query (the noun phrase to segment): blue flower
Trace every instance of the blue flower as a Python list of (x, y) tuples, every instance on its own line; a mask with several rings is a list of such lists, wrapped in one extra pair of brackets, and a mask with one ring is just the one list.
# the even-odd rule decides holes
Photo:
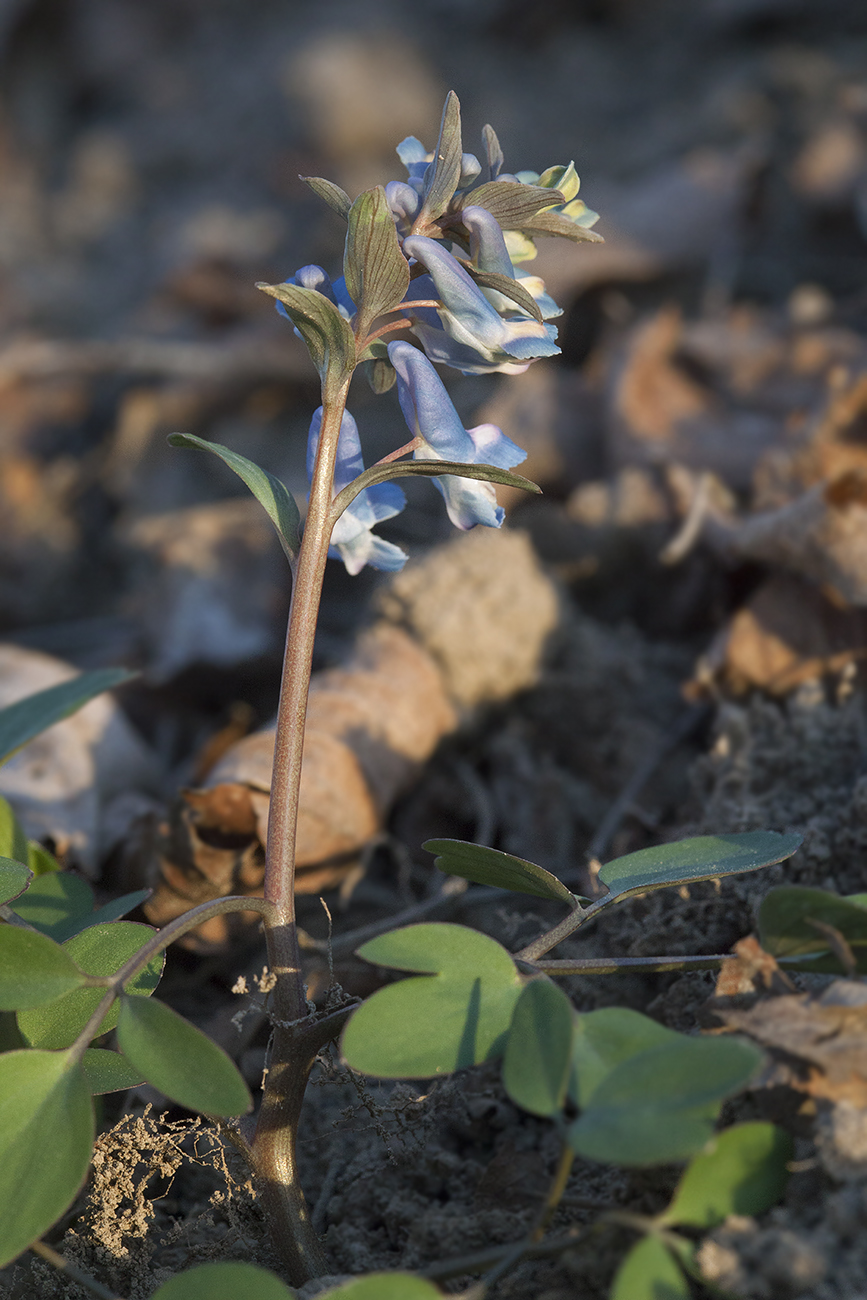
[[(360, 492), (340, 517), (333, 529), (329, 554), (334, 558), (341, 558), (350, 574), (355, 575), (367, 564), (378, 570), (399, 571), (408, 557), (399, 547), (374, 535), (371, 530), (377, 524), (400, 513), (406, 504), (404, 493), (395, 483), (381, 483)], [(364, 469), (360, 440), (355, 420), (348, 412), (344, 412), (339, 436), (334, 479), (335, 495), (352, 482)], [(307, 454), (308, 478), (312, 478), (320, 438), (322, 411), (321, 406), (314, 414), (310, 427)]]
[[(397, 341), (388, 345), (389, 358), (396, 371), (399, 401), (410, 432), (423, 440), (424, 445), (414, 451), (414, 459), (454, 461), (470, 464), (491, 464), (508, 470), (525, 460), (526, 453), (503, 434), (496, 425), (487, 424), (465, 429), (439, 377), (430, 362), (417, 348), (407, 342)], [(444, 497), (449, 518), (457, 527), (467, 530), (479, 524), (499, 528), (505, 515), (503, 509), (496, 504), (496, 494), (492, 484), (450, 475), (435, 478), (434, 482)]]
[[(534, 359), (558, 354), (555, 328), (525, 315), (501, 316), (454, 257), (438, 241), (422, 236), (413, 236), (404, 240), (404, 253), (424, 265), (428, 274), (412, 281), (407, 299), (436, 297), (443, 302), (442, 309), (406, 309), (413, 320), (413, 328), (431, 361), (450, 365), (464, 373), (483, 373), (495, 370), (519, 374)], [(510, 303), (511, 308), (516, 314), (519, 309)]]
[[(301, 268), (284, 283), (293, 285), (320, 293), (339, 309), (341, 314), (350, 322), (354, 316), (357, 307), (347, 292), (344, 277), (332, 282), (326, 271), (318, 265), (311, 264)], [(277, 311), (287, 319), (292, 320), (283, 303), (278, 300), (274, 303)], [(297, 337), (302, 337), (296, 329)]]
[[(472, 263), (479, 271), (504, 275), (515, 280), (527, 290), (536, 302), (544, 321), (562, 315), (562, 308), (547, 294), (542, 278), (523, 271), (515, 271), (500, 224), (490, 212), (478, 206), (467, 206), (461, 213), (462, 222), (470, 234), (470, 252)], [(516, 303), (494, 290), (483, 288), (481, 292), (499, 312), (516, 311)]]

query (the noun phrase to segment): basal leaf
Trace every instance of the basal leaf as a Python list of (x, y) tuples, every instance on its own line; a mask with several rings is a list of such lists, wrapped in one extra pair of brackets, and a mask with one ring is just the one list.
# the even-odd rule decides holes
[(781, 834), (770, 831), (757, 831), (748, 833), (701, 836), (643, 849), (608, 862), (599, 871), (599, 878), (610, 890), (609, 896), (602, 900), (603, 905), (614, 898), (658, 888), (752, 871), (784, 860), (792, 855), (802, 843), (802, 836), (793, 833)]
[(11, 859), (29, 867), (29, 858), (28, 841), (12, 808), (6, 799), (0, 796), (0, 857)]
[(614, 1068), (652, 1048), (678, 1040), (678, 1035), (652, 1019), (630, 1009), (622, 1007), (609, 1007), (581, 1014), (577, 1017), (573, 1041), (572, 1075), (570, 1083), (570, 1094), (577, 1105), (584, 1107)]
[(94, 1118), (91, 1097), (81, 1067), (74, 1064), (68, 1054), (26, 1050), (0, 1054), (0, 1206), (0, 1268), (7, 1264), (50, 1228), (73, 1201), (85, 1177), (94, 1141)]
[(321, 379), (331, 385), (341, 385), (354, 368), (356, 358), (356, 344), (353, 330), (334, 304), (317, 291), (286, 283), (271, 285), (258, 282), (257, 287), (265, 293), (281, 302), (306, 345)]
[(410, 278), (409, 264), (401, 250), (395, 225), (383, 186), (378, 186), (361, 194), (352, 205), (349, 215), (344, 260), (344, 268), (347, 290), (357, 306), (356, 331), (358, 338), (363, 342), (375, 318), (392, 310), (404, 299)]
[(0, 857), (0, 903), (7, 903), (17, 899), (22, 892), (27, 888), (28, 883), (32, 878), (32, 871), (18, 861), (5, 857)]
[(713, 1137), (706, 1148), (693, 1159), (680, 1180), (671, 1203), (661, 1219), (662, 1223), (710, 1228), (730, 1215), (753, 1216), (761, 1214), (779, 1201), (783, 1194), (788, 1180), (787, 1166), (793, 1155), (793, 1141), (786, 1132), (770, 1123), (749, 1122), (736, 1125)]
[(442, 1294), (433, 1284), (422, 1278), (406, 1273), (376, 1273), (357, 1278), (336, 1288), (320, 1294), (317, 1300), (443, 1300)]
[[(18, 1022), (20, 1030), (31, 1046), (49, 1049), (65, 1048), (71, 1045), (90, 1019), (104, 995), (105, 988), (96, 987), (76, 990), (46, 1005), (19, 1013)], [(132, 922), (120, 921), (88, 927), (65, 942), (63, 948), (74, 960), (78, 967), (93, 976), (107, 976), (113, 974), (154, 935), (150, 927)], [(147, 967), (126, 984), (127, 993), (147, 998), (158, 985), (164, 962), (164, 953), (158, 953), (149, 963)], [(118, 1021), (119, 1005), (116, 999), (99, 1026), (97, 1037), (114, 1028)]]
[(565, 1102), (572, 1061), (572, 1047), (575, 1017), (569, 999), (562, 990), (546, 979), (533, 979), (524, 987), (516, 1006), (504, 1055), (503, 1080), (507, 1093), (514, 1102), (532, 1114), (550, 1118), (560, 1113)]
[(175, 433), (168, 436), (168, 443), (175, 447), (209, 451), (223, 461), (245, 484), (267, 513), (276, 531), (282, 547), (288, 559), (293, 563), (300, 545), (300, 514), (294, 498), (281, 481), (249, 459), (220, 445), (189, 434)]
[(456, 94), (450, 90), (445, 102), (440, 131), (433, 161), (426, 175), (424, 197), (421, 209), (413, 227), (413, 234), (425, 234), (427, 230), (447, 209), (460, 180), (462, 155), (460, 104)]
[(579, 905), (577, 899), (557, 877), (535, 864), (504, 852), (464, 841), (445, 839), (428, 840), (422, 846), (426, 851), (437, 855), (435, 865), (442, 873), (459, 876), (480, 884), (492, 886), (564, 903), (573, 910)]
[(118, 1045), (133, 1067), (140, 1070), (145, 1079), (172, 1100), (187, 1108), (222, 1117), (229, 1117), (247, 1113), (252, 1107), (252, 1098), (245, 1082), (234, 1064), (225, 1052), (188, 1021), (160, 1001), (123, 996), (117, 1031)]
[(11, 924), (2, 924), (0, 928), (0, 1010), (14, 1010), (24, 1012), (24, 1008), (37, 1008), (75, 990), (81, 992), (82, 975), (74, 960), (63, 948), (43, 934)]
[(352, 201), (347, 193), (340, 187), (327, 179), (316, 177), (299, 177), (318, 197), (322, 199), (336, 212), (346, 220), (352, 206)]
[(295, 1294), (274, 1273), (255, 1265), (244, 1262), (224, 1262), (198, 1265), (173, 1277), (154, 1292), (150, 1300), (293, 1300)]
[(504, 229), (522, 229), (543, 208), (564, 203), (564, 197), (559, 191), (544, 187), (528, 185), (518, 181), (503, 181), (487, 182), (468, 193), (461, 207), (475, 206), (482, 207), (491, 213)]
[(0, 710), (0, 763), (4, 762), (24, 745), (49, 727), (72, 714), (94, 697), (133, 678), (137, 675), (122, 669), (103, 669), (89, 672), (30, 696)]
[(349, 1065), (365, 1074), (396, 1078), (423, 1078), (446, 1073), (501, 1055), (522, 984), (509, 953), (491, 938), (467, 928), (445, 923), (430, 923), (405, 927), (369, 941), (358, 952), (365, 960), (397, 970), (427, 972), (424, 978), (407, 979), (378, 990), (351, 1017), (342, 1036), (342, 1053)]
[(649, 1234), (632, 1247), (619, 1266), (612, 1285), (609, 1300), (690, 1300), (692, 1293), (685, 1275), (666, 1245), (656, 1236)]
[(591, 1094), (579, 1119), (569, 1129), (569, 1140), (574, 1150), (587, 1158), (631, 1166), (649, 1165), (687, 1158), (701, 1148), (709, 1138), (722, 1101), (746, 1085), (762, 1057), (751, 1045), (729, 1038), (676, 1036), (674, 1041), (663, 1043), (616, 1065)]
[(839, 972), (842, 966), (830, 949), (827, 936), (810, 921), (816, 921), (838, 930), (851, 948), (860, 972), (867, 972), (867, 910), (857, 902), (820, 889), (792, 886), (781, 886), (770, 889), (759, 907), (758, 926), (761, 945), (768, 952), (779, 959), (798, 957), (811, 958), (805, 965), (812, 971)]
[(70, 872), (48, 872), (35, 877), (25, 895), (16, 901), (13, 911), (30, 925), (60, 943), (69, 936), (68, 926), (93, 915), (94, 894), (89, 884), (80, 877)]
[(143, 1076), (119, 1052), (98, 1048), (89, 1048), (83, 1054), (82, 1065), (90, 1092), (95, 1095), (132, 1088), (144, 1082)]

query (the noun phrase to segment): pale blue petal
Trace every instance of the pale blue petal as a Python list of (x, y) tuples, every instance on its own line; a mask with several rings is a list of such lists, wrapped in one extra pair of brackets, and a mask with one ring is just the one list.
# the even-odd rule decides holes
[(462, 209), (461, 216), (463, 223), (470, 232), (470, 253), (473, 264), (479, 271), (502, 274), (514, 279), (514, 272), (500, 225), (496, 218), (488, 210), (473, 205)]
[(421, 436), (440, 459), (471, 462), (475, 453), (472, 441), (461, 421), (442, 382), (430, 362), (416, 347), (404, 341), (396, 341), (388, 345), (389, 358), (396, 371), (399, 402), (409, 429), (414, 436)]
[(458, 189), (464, 189), (475, 181), (479, 176), (481, 172), (481, 164), (477, 157), (471, 153), (463, 153), (461, 160), (461, 171), (458, 185)]

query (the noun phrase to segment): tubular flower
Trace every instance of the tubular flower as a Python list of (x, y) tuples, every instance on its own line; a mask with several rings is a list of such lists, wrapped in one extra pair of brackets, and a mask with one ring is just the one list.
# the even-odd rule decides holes
[(534, 359), (558, 354), (555, 328), (524, 315), (501, 316), (453, 256), (438, 241), (422, 236), (413, 236), (404, 240), (404, 253), (422, 264), (429, 274), (412, 281), (407, 299), (437, 297), (444, 305), (436, 309), (407, 307), (414, 329), (431, 361), (449, 364), (464, 373), (481, 373), (498, 370), (518, 374)]
[[(397, 341), (388, 345), (389, 358), (396, 372), (399, 401), (410, 432), (423, 440), (424, 445), (414, 451), (414, 459), (454, 461), (470, 464), (491, 464), (507, 470), (522, 462), (527, 455), (494, 425), (487, 424), (465, 429), (439, 377), (430, 362), (420, 351), (407, 342)], [(459, 528), (466, 530), (479, 524), (499, 528), (505, 515), (503, 509), (496, 504), (495, 490), (492, 484), (450, 475), (433, 479), (444, 498), (449, 518)]]
[[(494, 216), (485, 209), (473, 205), (462, 210), (462, 221), (470, 234), (470, 252), (472, 263), (479, 271), (498, 273), (514, 279), (527, 290), (536, 302), (544, 321), (562, 315), (562, 308), (547, 294), (543, 280), (539, 277), (523, 271), (515, 271), (500, 224)], [(481, 292), (499, 312), (509, 311), (513, 313), (517, 310), (515, 302), (494, 290), (482, 288)]]
[[(367, 563), (376, 569), (390, 572), (400, 570), (408, 558), (400, 548), (373, 534), (371, 530), (377, 524), (400, 513), (406, 504), (404, 493), (395, 483), (383, 483), (371, 486), (359, 493), (339, 518), (332, 532), (329, 556), (342, 559), (349, 573), (356, 576)], [(348, 412), (344, 412), (339, 436), (334, 479), (335, 495), (352, 482), (364, 469), (360, 440), (356, 422)], [(310, 427), (307, 454), (307, 472), (311, 482), (320, 439), (322, 412), (321, 406), (314, 414)]]

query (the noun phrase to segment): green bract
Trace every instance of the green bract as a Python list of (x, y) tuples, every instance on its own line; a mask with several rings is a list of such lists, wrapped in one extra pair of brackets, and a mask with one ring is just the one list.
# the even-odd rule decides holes
[(356, 360), (356, 345), (353, 330), (336, 307), (321, 293), (288, 283), (269, 285), (260, 282), (257, 287), (282, 303), (293, 324), (302, 337), (323, 383), (329, 391), (341, 387), (353, 370)]
[(355, 328), (358, 339), (363, 342), (375, 318), (394, 310), (403, 299), (410, 282), (409, 264), (401, 251), (393, 218), (382, 185), (359, 195), (349, 210), (344, 262), (346, 288), (357, 309)]
[(404, 980), (379, 990), (355, 1012), (344, 1031), (341, 1053), (351, 1067), (364, 1073), (392, 1078), (427, 1077), (443, 1074), (501, 1055), (522, 982), (508, 952), (487, 936), (453, 924), (431, 923), (405, 927), (370, 941), (358, 951), (365, 960), (401, 971), (425, 972), (424, 977)]

